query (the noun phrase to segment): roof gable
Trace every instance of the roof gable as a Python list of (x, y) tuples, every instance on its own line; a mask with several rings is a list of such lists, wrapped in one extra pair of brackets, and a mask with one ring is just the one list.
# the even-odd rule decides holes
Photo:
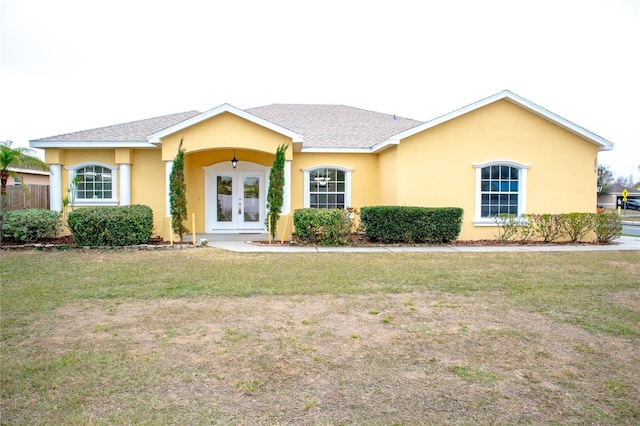
[(523, 108), (569, 131), (598, 146), (598, 150), (602, 151), (613, 149), (613, 143), (567, 120), (562, 117), (535, 104), (507, 90), (498, 93), (449, 113), (433, 119), (413, 128), (395, 135), (375, 146), (372, 151), (376, 152), (382, 150), (391, 145), (397, 145), (402, 140), (433, 127), (480, 108), (500, 100), (505, 100)]
[(227, 112), (233, 114), (246, 120), (291, 138), (293, 143), (298, 143), (303, 141), (303, 136), (272, 122), (266, 120), (250, 113), (227, 104), (222, 105), (178, 123), (172, 126), (147, 136), (150, 143), (161, 143), (161, 139), (167, 136), (211, 118)]

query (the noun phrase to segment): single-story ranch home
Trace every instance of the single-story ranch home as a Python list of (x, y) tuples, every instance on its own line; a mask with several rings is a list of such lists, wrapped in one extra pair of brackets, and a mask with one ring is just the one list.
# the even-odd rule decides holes
[(597, 209), (597, 151), (612, 150), (613, 143), (507, 90), (426, 122), (340, 105), (275, 104), (243, 110), (224, 104), (205, 112), (192, 111), (29, 141), (31, 147), (43, 149), (51, 171), (51, 209), (61, 210), (71, 182), (76, 182), (75, 206), (123, 206), (140, 203), (153, 208), (155, 232), (167, 239), (169, 230), (169, 176), (181, 139), (185, 155), (184, 165), (189, 217), (195, 214), (196, 233), (246, 233), (265, 232), (266, 206), (269, 173), (278, 147), (286, 144), (284, 202), (279, 229), (289, 236), (291, 223), (285, 216), (302, 207), (341, 208), (386, 205), (438, 207), (462, 207), (464, 214), (460, 240), (493, 239), (496, 232), (494, 216), (498, 214), (593, 212)]

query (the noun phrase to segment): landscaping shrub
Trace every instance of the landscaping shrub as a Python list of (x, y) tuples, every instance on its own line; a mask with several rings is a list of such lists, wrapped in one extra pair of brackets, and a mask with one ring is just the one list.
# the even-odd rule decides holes
[(622, 229), (622, 221), (620, 217), (617, 213), (603, 213), (595, 215), (595, 226), (596, 242), (601, 243), (609, 243), (620, 236)]
[(134, 205), (119, 207), (92, 207), (77, 209), (68, 214), (68, 225), (75, 242), (81, 246), (122, 246), (144, 244), (148, 242), (153, 230), (153, 213), (150, 207), (143, 205)]
[(547, 243), (552, 242), (564, 236), (564, 230), (561, 225), (561, 216), (558, 214), (527, 214), (523, 215), (533, 228), (534, 232), (541, 237), (544, 242)]
[(297, 238), (301, 241), (306, 243), (326, 245), (330, 246), (345, 245), (348, 243), (348, 238), (351, 227), (351, 223), (347, 211), (340, 209), (329, 209), (306, 208), (294, 210), (293, 221)]
[(32, 241), (36, 241), (45, 238), (51, 238), (57, 236), (60, 228), (60, 212), (44, 209), (34, 209), (13, 210), (6, 213), (6, 218), (4, 226), (4, 237), (10, 240), (23, 242)]
[(570, 238), (571, 242), (575, 243), (581, 240), (588, 233), (594, 229), (596, 214), (594, 213), (568, 213), (564, 214), (561, 214), (561, 226), (566, 234)]
[(514, 214), (502, 213), (493, 217), (498, 228), (496, 237), (499, 241), (504, 243), (508, 241), (513, 237), (519, 235), (523, 224), (522, 218)]
[(441, 243), (456, 240), (461, 229), (463, 209), (451, 207), (445, 208), (434, 208), (399, 206), (373, 206), (361, 208), (361, 219), (365, 232), (365, 237), (372, 241), (377, 241), (385, 243)]
[(561, 238), (567, 237), (574, 243), (581, 241), (588, 233), (595, 232), (597, 243), (609, 243), (620, 235), (622, 226), (620, 217), (616, 213), (606, 214), (600, 214), (576, 212), (578, 213), (552, 214), (527, 214), (519, 216), (507, 215), (496, 216), (494, 220), (498, 226), (497, 239), (502, 242), (506, 242), (512, 237), (517, 235), (522, 242), (539, 237), (547, 244)]

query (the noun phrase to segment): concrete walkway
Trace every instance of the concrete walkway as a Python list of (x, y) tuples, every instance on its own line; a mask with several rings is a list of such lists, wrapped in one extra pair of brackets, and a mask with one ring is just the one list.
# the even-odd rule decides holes
[[(207, 239), (207, 246), (235, 252), (265, 253), (302, 252), (314, 253), (337, 252), (359, 252), (363, 253), (384, 252), (394, 253), (405, 252), (561, 252), (584, 251), (608, 251), (631, 250), (640, 251), (640, 237), (634, 237), (624, 236), (616, 239), (612, 245), (512, 245), (490, 246), (461, 246), (445, 245), (431, 246), (427, 245), (421, 246), (386, 246), (352, 247), (324, 247), (320, 246), (314, 247), (275, 244), (271, 245), (253, 243), (253, 241), (267, 241), (267, 234), (196, 234), (196, 243), (203, 239)], [(192, 241), (192, 237), (185, 237), (184, 241)]]

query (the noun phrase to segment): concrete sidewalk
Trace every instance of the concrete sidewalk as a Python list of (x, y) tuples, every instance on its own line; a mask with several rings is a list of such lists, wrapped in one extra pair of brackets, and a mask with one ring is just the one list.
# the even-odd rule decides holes
[[(610, 251), (631, 250), (640, 251), (640, 237), (632, 237), (624, 236), (617, 239), (610, 245), (511, 245), (489, 246), (463, 246), (443, 245), (431, 246), (427, 245), (421, 246), (379, 246), (357, 247), (324, 247), (320, 246), (314, 247), (290, 245), (252, 243), (252, 241), (267, 241), (267, 234), (197, 234), (196, 243), (203, 239), (208, 241), (207, 246), (235, 252), (260, 253), (281, 253), (285, 252), (294, 253), (356, 252), (363, 253), (387, 252), (391, 253), (410, 252), (550, 252), (595, 251)], [(185, 239), (191, 242), (191, 238)]]

